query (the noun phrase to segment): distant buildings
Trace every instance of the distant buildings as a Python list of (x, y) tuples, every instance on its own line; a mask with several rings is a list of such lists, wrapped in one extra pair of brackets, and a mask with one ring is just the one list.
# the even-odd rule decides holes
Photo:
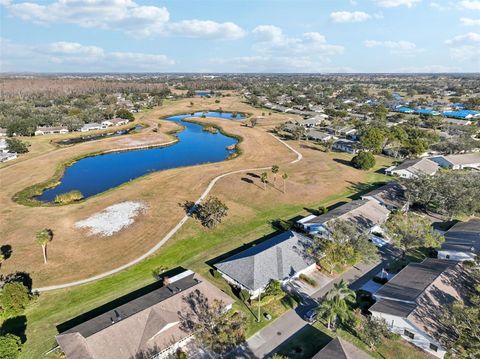
[(42, 127), (38, 127), (33, 135), (38, 136), (44, 135), (61, 134), (65, 134), (69, 132), (68, 128), (61, 126), (54, 126), (52, 127), (46, 126)]
[[(230, 309), (233, 303), (233, 299), (195, 273), (189, 270), (170, 278), (167, 285), (113, 307), (107, 311), (62, 332), (56, 336), (56, 340), (68, 359), (101, 359), (166, 358), (175, 354), (176, 350), (188, 343), (192, 338), (191, 333), (185, 331), (180, 325), (180, 313), (185, 314), (192, 310), (183, 298), (197, 291), (205, 296), (211, 304), (215, 300), (221, 301), (224, 305), (226, 310)], [(117, 301), (122, 302), (120, 297)]]
[(80, 132), (87, 132), (91, 131), (104, 129), (105, 127), (98, 123), (87, 123), (82, 127), (80, 128)]
[(442, 343), (442, 338), (454, 335), (448, 327), (442, 325), (440, 321), (442, 308), (456, 301), (463, 301), (465, 296), (464, 292), (472, 279), (466, 268), (457, 262), (446, 260), (428, 258), (421, 263), (410, 264), (402, 270), (392, 279), (373, 295), (377, 302), (369, 310), (374, 318), (384, 319), (391, 331), (400, 335), (404, 339), (433, 355), (442, 359), (446, 353), (446, 349)]
[(125, 125), (129, 123), (129, 121), (128, 119), (118, 118), (113, 118), (111, 119), (105, 120), (101, 122), (102, 127), (120, 126), (121, 126)]

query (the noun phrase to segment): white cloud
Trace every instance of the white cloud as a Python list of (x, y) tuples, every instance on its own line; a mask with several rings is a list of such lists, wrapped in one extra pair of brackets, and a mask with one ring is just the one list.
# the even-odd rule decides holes
[(421, 1), (422, 0), (377, 0), (378, 5), (382, 7), (388, 8), (392, 8), (396, 7), (405, 6), (409, 8), (413, 7), (415, 5)]
[(256, 41), (254, 48), (257, 52), (264, 53), (302, 54), (328, 56), (343, 53), (344, 49), (343, 46), (328, 44), (324, 35), (317, 32), (307, 32), (302, 34), (301, 37), (289, 37), (284, 35), (281, 28), (271, 25), (259, 25), (252, 32)]
[[(210, 64), (221, 67), (221, 71), (231, 72), (233, 70), (237, 71), (256, 72), (319, 72), (323, 71), (327, 68), (331, 69), (330, 64), (333, 56), (343, 53), (345, 47), (328, 43), (325, 36), (317, 32), (306, 32), (297, 37), (293, 37), (285, 35), (280, 27), (272, 25), (259, 25), (253, 29), (252, 33), (254, 42), (252, 48), (254, 53), (251, 55), (228, 58), (219, 58), (211, 59)], [(219, 71), (218, 67), (212, 71)]]
[(468, 26), (480, 26), (480, 19), (462, 18), (460, 20), (463, 25)]
[(54, 23), (63, 23), (74, 24), (86, 28), (96, 28), (122, 31), (137, 37), (144, 37), (156, 35), (174, 35), (201, 38), (236, 39), (245, 35), (245, 31), (235, 24), (230, 22), (220, 23), (207, 20), (185, 20), (177, 22), (170, 22), (170, 14), (166, 7), (140, 5), (133, 0), (57, 0), (50, 4), (43, 5), (30, 2), (13, 3), (5, 0), (0, 0), (10, 13), (24, 20), (46, 25)]
[[(450, 48), (450, 56), (454, 59), (458, 61), (477, 61), (478, 65), (478, 58), (480, 58), (480, 33), (470, 32), (465, 34), (456, 36), (451, 39), (444, 41)], [(480, 70), (477, 64), (477, 71)]]
[(408, 41), (400, 40), (402, 41), (391, 41), (389, 40), (385, 41), (369, 40), (364, 41), (364, 46), (368, 48), (372, 48), (379, 47), (389, 49), (391, 53), (398, 54), (412, 55), (416, 53), (423, 51), (417, 47), (415, 43)]
[[(95, 46), (84, 45), (74, 42), (57, 42), (35, 45), (17, 44), (5, 39), (0, 39), (0, 45), (5, 54), (2, 58), (2, 71), (36, 71), (40, 70), (55, 71), (73, 71), (77, 72), (88, 71), (161, 71), (175, 64), (175, 61), (162, 54), (153, 54), (126, 52), (109, 52), (99, 47)], [(31, 62), (31, 58), (35, 58), (35, 63)]]
[(372, 16), (367, 13), (360, 11), (348, 12), (350, 11), (339, 11), (337, 12), (333, 12), (330, 14), (330, 18), (333, 22), (340, 23), (359, 22), (363, 22), (368, 20), (372, 18)]
[(213, 21), (191, 20), (185, 20), (178, 22), (169, 24), (168, 29), (171, 34), (177, 34), (183, 36), (198, 38), (198, 37), (207, 38), (214, 38), (237, 39), (242, 38), (246, 33), (242, 28), (232, 22), (218, 23)]
[(478, 0), (465, 0), (467, 1), (462, 1), (460, 2), (460, 6), (465, 9), (472, 10), (480, 10), (480, 1)]
[(455, 45), (475, 42), (480, 42), (480, 33), (470, 32), (468, 33), (456, 36), (454, 38), (444, 41), (448, 45)]

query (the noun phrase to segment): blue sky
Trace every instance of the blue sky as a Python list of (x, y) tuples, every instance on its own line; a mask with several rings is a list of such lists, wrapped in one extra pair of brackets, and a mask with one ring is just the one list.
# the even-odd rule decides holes
[(451, 1), (447, 0), (176, 0), (162, 1), (140, 0), (0, 0), (1, 21), (0, 30), (0, 68), (1, 72), (22, 71), (45, 72), (326, 72), (480, 72), (480, 0)]

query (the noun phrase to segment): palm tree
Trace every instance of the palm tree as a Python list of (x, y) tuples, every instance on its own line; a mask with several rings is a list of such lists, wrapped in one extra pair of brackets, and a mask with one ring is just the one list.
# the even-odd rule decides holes
[(47, 262), (47, 245), (53, 238), (53, 232), (51, 229), (45, 228), (36, 233), (36, 241), (42, 248), (45, 265)]
[(265, 172), (264, 171), (261, 175), (261, 181), (264, 185), (264, 190), (266, 190), (266, 185), (268, 181), (268, 174)]
[(334, 283), (334, 288), (330, 290), (327, 294), (327, 298), (330, 299), (338, 298), (347, 302), (351, 302), (355, 301), (356, 297), (356, 293), (348, 287), (348, 283), (343, 280), (342, 280), (338, 283)]
[(335, 321), (336, 319), (336, 315), (334, 307), (334, 302), (331, 300), (324, 300), (321, 305), (317, 308), (317, 315), (326, 320), (327, 320), (327, 329), (331, 329), (331, 323)]
[(327, 320), (327, 328), (330, 329), (332, 323), (335, 326), (338, 319), (343, 321), (351, 317), (352, 314), (349, 307), (349, 303), (354, 301), (356, 298), (355, 292), (348, 288), (348, 283), (343, 280), (338, 283), (334, 284), (334, 288), (329, 291), (326, 295), (326, 298), (319, 307), (317, 312), (319, 316)]
[(286, 191), (286, 180), (288, 179), (288, 175), (287, 173), (283, 173), (282, 175), (283, 183), (283, 193), (287, 192)]
[(277, 173), (279, 172), (279, 166), (277, 165), (273, 165), (271, 169), (272, 174), (273, 173), (274, 176), (273, 183), (275, 187)]

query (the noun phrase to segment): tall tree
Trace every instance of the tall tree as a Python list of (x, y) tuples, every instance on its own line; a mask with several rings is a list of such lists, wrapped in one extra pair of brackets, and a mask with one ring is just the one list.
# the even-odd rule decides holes
[(271, 169), (271, 173), (272, 172), (274, 177), (273, 180), (273, 185), (275, 186), (277, 174), (279, 171), (279, 166), (277, 165), (273, 165)]
[(283, 184), (283, 193), (286, 193), (286, 180), (288, 179), (288, 175), (286, 172), (282, 174)]
[(350, 306), (356, 298), (356, 295), (354, 291), (350, 290), (346, 284), (341, 282), (338, 286), (327, 293), (326, 298), (318, 308), (317, 312), (319, 316), (327, 320), (327, 328), (331, 329), (332, 323), (335, 328), (338, 321), (344, 321), (352, 317), (352, 313)]
[(0, 358), (5, 359), (15, 359), (19, 356), (22, 346), (21, 338), (11, 333), (9, 333), (0, 336)]
[(418, 215), (410, 213), (396, 213), (384, 224), (384, 228), (388, 237), (390, 237), (395, 245), (401, 249), (404, 257), (409, 250), (420, 247), (438, 247), (443, 240), (443, 237), (432, 229), (431, 223), (428, 219)]
[(205, 201), (197, 205), (194, 208), (193, 213), (194, 217), (200, 221), (203, 226), (209, 228), (213, 228), (217, 226), (228, 213), (228, 207), (221, 200), (216, 197), (210, 197)]
[(48, 243), (52, 241), (53, 237), (53, 232), (51, 229), (45, 228), (36, 233), (36, 239), (37, 243), (42, 247), (43, 256), (45, 265), (47, 262), (47, 247)]
[(181, 328), (192, 334), (199, 343), (215, 353), (221, 355), (226, 353), (245, 340), (245, 320), (242, 315), (238, 314), (232, 315), (228, 312), (225, 312), (225, 305), (220, 301), (214, 300), (211, 304), (203, 293), (198, 290), (195, 290), (182, 299), (188, 305), (188, 309), (179, 313)]
[(262, 182), (264, 186), (264, 190), (266, 190), (266, 188), (268, 180), (268, 174), (266, 172), (262, 172), (264, 173), (261, 173), (261, 182)]

